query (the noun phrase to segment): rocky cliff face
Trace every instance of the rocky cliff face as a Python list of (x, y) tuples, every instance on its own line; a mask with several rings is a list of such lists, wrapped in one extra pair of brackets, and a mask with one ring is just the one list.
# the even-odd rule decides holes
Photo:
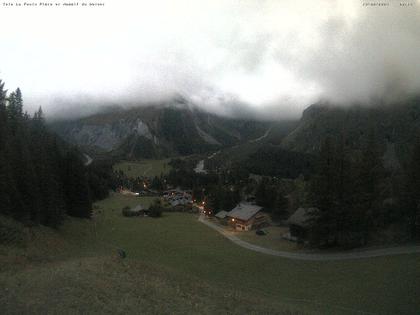
[(66, 139), (78, 145), (96, 148), (106, 151), (110, 151), (114, 150), (125, 140), (128, 135), (135, 135), (140, 137), (144, 137), (149, 140), (156, 141), (158, 140), (152, 135), (147, 124), (142, 121), (139, 118), (134, 121), (121, 120), (109, 123), (84, 123), (82, 122), (66, 123), (66, 127), (61, 132)]
[(370, 135), (374, 136), (379, 148), (383, 152), (384, 164), (390, 168), (398, 168), (407, 158), (414, 142), (420, 131), (420, 98), (416, 97), (398, 104), (379, 104), (375, 106), (356, 106), (344, 108), (326, 104), (316, 104), (309, 107), (305, 110), (297, 127), (284, 138), (281, 143), (282, 148), (289, 150), (307, 153), (314, 153), (318, 152), (322, 143), (327, 137), (336, 138), (342, 136), (348, 148), (355, 152), (362, 151)]
[(106, 153), (125, 158), (157, 157), (175, 155), (181, 155), (205, 152), (238, 144), (263, 135), (269, 127), (269, 123), (244, 120), (238, 120), (221, 117), (201, 111), (192, 105), (178, 102), (174, 104), (169, 103), (158, 106), (153, 106), (128, 109), (120, 109), (94, 115), (86, 118), (69, 121), (60, 121), (51, 123), (51, 128), (69, 142), (77, 145), (91, 153)]

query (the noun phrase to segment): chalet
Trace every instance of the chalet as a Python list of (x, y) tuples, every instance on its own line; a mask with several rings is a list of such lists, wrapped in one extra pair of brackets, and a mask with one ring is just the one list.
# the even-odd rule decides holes
[(289, 226), (289, 236), (288, 234), (289, 239), (295, 241), (304, 240), (308, 235), (308, 230), (310, 226), (310, 220), (312, 217), (311, 213), (318, 210), (315, 208), (299, 208), (288, 218), (287, 222)]
[(226, 214), (227, 219), (228, 217), (229, 224), (237, 230), (246, 231), (250, 230), (254, 228), (258, 228), (266, 223), (266, 217), (261, 212), (262, 207), (255, 205), (247, 203), (241, 202), (233, 209)]

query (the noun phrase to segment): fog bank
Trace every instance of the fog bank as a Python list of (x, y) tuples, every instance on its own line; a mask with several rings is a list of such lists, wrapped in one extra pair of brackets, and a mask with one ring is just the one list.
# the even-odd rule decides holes
[[(41, 105), (49, 115), (86, 115), (108, 105), (133, 106), (163, 101), (181, 94), (190, 101), (211, 111), (222, 113), (248, 110), (260, 112), (262, 116), (286, 118), (299, 116), (305, 107), (321, 99), (344, 105), (356, 102), (369, 103), (372, 99), (395, 100), (420, 91), (420, 9), (418, 1), (389, 1), (388, 7), (366, 6), (363, 1), (287, 1), (229, 1), (163, 1), (107, 0), (104, 8), (0, 8), (0, 23), (2, 38), (0, 45), (0, 75), (10, 89), (21, 87), (27, 108), (31, 110)], [(407, 7), (399, 3), (413, 4)]]

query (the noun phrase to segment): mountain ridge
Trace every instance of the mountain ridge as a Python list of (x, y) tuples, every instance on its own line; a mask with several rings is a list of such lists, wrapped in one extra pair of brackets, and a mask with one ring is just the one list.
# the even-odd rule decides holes
[(186, 155), (207, 152), (225, 147), (236, 145), (261, 136), (270, 128), (272, 122), (243, 119), (237, 119), (219, 116), (202, 110), (190, 103), (180, 100), (175, 101), (157, 106), (147, 106), (125, 109), (121, 108), (104, 112), (78, 119), (55, 121), (50, 123), (51, 128), (69, 142), (84, 148), (90, 153), (109, 154), (124, 158), (147, 158), (180, 155)]
[(377, 104), (373, 106), (365, 106), (357, 105), (346, 107), (341, 107), (323, 103), (312, 104), (303, 112), (302, 117), (297, 125), (281, 142), (281, 148), (288, 150), (312, 154), (318, 152), (324, 140), (328, 137), (338, 139), (338, 135), (343, 138), (347, 147), (353, 151), (361, 151), (365, 146), (369, 136), (373, 136), (384, 159), (384, 163), (398, 168), (398, 164), (405, 163), (412, 146), (419, 134), (420, 128), (420, 97), (414, 97), (406, 101), (393, 104)]

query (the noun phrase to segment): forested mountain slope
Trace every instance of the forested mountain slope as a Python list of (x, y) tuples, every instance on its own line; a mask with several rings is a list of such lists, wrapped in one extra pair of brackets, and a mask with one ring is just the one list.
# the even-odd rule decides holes
[(386, 165), (392, 168), (398, 168), (401, 163), (405, 163), (407, 159), (412, 146), (420, 130), (420, 98), (416, 97), (400, 103), (387, 105), (379, 104), (369, 106), (362, 106), (340, 107), (321, 103), (310, 106), (304, 112), (298, 125), (288, 136), (284, 138), (281, 144), (284, 149), (308, 153), (317, 153), (327, 137), (335, 138), (340, 137), (347, 147), (354, 152), (360, 151), (366, 144), (370, 137), (374, 137)]
[(41, 108), (32, 118), (24, 112), (21, 89), (8, 93), (4, 88), (4, 83), (0, 82), (0, 214), (12, 217), (27, 224), (41, 224), (56, 227), (62, 222), (65, 215), (84, 217), (91, 217), (91, 203), (93, 196), (90, 190), (88, 170), (84, 165), (79, 152), (66, 144), (58, 137), (46, 128)]

